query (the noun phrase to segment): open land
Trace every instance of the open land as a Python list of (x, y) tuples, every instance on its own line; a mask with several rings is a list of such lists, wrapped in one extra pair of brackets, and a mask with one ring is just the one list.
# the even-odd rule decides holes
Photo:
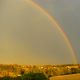
[(50, 80), (80, 80), (80, 74), (69, 74), (71, 75), (67, 75), (59, 76), (51, 77)]

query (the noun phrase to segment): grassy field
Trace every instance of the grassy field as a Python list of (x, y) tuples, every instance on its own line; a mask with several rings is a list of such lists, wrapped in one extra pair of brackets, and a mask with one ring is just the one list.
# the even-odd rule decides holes
[(50, 80), (80, 80), (80, 74), (70, 74), (72, 75), (68, 75), (58, 76), (50, 78)]

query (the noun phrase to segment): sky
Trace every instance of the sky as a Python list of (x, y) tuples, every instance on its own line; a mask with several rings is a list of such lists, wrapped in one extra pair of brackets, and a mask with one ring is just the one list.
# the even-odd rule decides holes
[[(74, 63), (74, 57), (73, 59), (74, 54), (72, 52), (70, 48), (63, 37), (61, 33), (57, 28), (55, 24), (51, 22), (47, 16), (37, 8), (36, 8), (31, 4), (29, 0), (0, 0), (0, 63), (3, 64), (65, 64)], [(42, 0), (39, 2), (40, 4)], [(45, 3), (44, 4), (45, 6)]]
[(77, 59), (78, 59), (78, 63), (80, 63), (80, 1), (78, 0), (32, 0), (35, 1), (37, 3), (43, 8), (53, 17), (55, 17), (56, 21), (61, 25), (61, 27), (67, 35), (69, 40), (71, 43), (75, 51)]

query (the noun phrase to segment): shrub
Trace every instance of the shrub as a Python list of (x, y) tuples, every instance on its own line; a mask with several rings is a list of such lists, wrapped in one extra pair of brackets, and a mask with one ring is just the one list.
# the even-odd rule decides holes
[(1, 79), (4, 80), (11, 80), (11, 79), (9, 76), (5, 76)]
[(77, 73), (77, 69), (75, 68), (71, 68), (71, 73), (73, 74)]
[(22, 77), (23, 80), (48, 80), (48, 78), (42, 73), (35, 73), (31, 72), (27, 74), (24, 74)]

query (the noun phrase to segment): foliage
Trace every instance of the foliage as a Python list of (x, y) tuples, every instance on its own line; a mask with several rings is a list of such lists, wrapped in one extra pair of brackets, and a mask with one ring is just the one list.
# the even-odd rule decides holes
[[(71, 74), (80, 73), (80, 64), (74, 64), (60, 65), (45, 65), (39, 66), (35, 65), (31, 66), (33, 65), (23, 65), (25, 66), (21, 65), (15, 65), (17, 64), (11, 65), (4, 65), (0, 64), (0, 74), (1, 76), (5, 76), (4, 79), (7, 80), (7, 79), (10, 80), (7, 78), (11, 78), (10, 79), (12, 78), (7, 76), (17, 77), (16, 78), (15, 80), (20, 80), (24, 77), (26, 76), (24, 75), (29, 76), (29, 75), (32, 76), (34, 72), (35, 74), (38, 73), (39, 73), (40, 76), (40, 72), (41, 73), (45, 74), (48, 78), (53, 76), (64, 75)], [(1, 77), (0, 80), (2, 80)]]
[(11, 79), (9, 76), (5, 76), (1, 79), (4, 80), (11, 80)]
[(47, 77), (42, 73), (35, 73), (31, 72), (27, 74), (25, 74), (21, 77), (23, 77), (23, 80), (47, 80)]
[(72, 74), (79, 73), (79, 69), (77, 68), (71, 68), (71, 72)]
[(0, 78), (0, 80), (48, 80), (48, 78), (42, 73), (35, 73), (32, 72), (25, 74), (21, 76), (18, 76), (14, 78), (7, 76), (2, 77), (4, 78)]

